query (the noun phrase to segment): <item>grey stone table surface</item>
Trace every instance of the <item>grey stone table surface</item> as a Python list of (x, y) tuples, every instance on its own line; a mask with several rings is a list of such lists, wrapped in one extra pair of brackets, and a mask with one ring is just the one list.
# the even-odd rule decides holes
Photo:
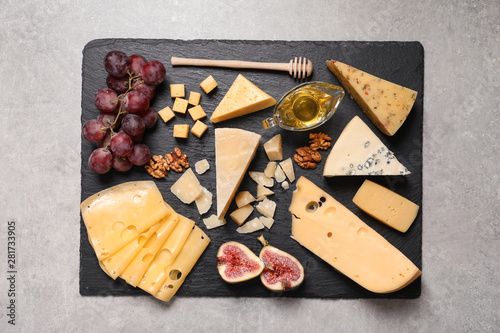
[[(3, 0), (0, 13), (0, 133), (2, 140), (0, 148), (0, 332), (59, 332), (218, 331), (241, 332), (259, 331), (422, 332), (500, 332), (500, 201), (499, 176), (500, 32), (500, 1), (344, 1), (119, 1), (17, 1)], [(178, 298), (166, 305), (147, 297), (81, 297), (78, 290), (79, 245), (81, 68), (83, 47), (92, 39), (113, 37), (189, 39), (351, 40), (374, 41), (420, 41), (425, 49), (423, 245), (422, 295), (416, 300), (347, 300), (232, 298)], [(8, 221), (16, 221), (16, 237), (15, 326), (10, 324), (7, 239)]]

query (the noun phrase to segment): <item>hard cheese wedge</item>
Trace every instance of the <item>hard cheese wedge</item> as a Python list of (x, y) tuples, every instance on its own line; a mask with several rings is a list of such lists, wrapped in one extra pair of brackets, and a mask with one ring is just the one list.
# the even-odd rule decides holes
[(243, 76), (244, 75), (239, 74), (228, 91), (219, 104), (211, 116), (210, 120), (215, 123), (244, 115), (258, 111), (274, 105), (276, 104), (276, 100), (264, 92)]
[(391, 136), (395, 134), (405, 121), (412, 108), (416, 98), (417, 92), (399, 85), (395, 84), (372, 75), (338, 61), (331, 60), (326, 62), (328, 67), (342, 84), (372, 122), (385, 134)]
[(402, 253), (345, 207), (306, 178), (302, 177), (297, 182), (297, 189), (294, 193), (289, 210), (292, 214), (292, 238), (311, 251), (339, 271), (366, 289), (376, 293), (390, 293), (401, 289), (413, 282), (422, 272)]
[(327, 177), (335, 176), (354, 175), (406, 175), (410, 174), (407, 168), (399, 162), (395, 156), (359, 117), (355, 116), (346, 126), (332, 148), (326, 160), (323, 175)]
[(219, 218), (224, 217), (235, 194), (255, 154), (259, 144), (261, 136), (255, 133), (239, 129), (231, 128), (216, 128), (215, 133), (216, 174), (217, 215)]
[(81, 207), (82, 218), (86, 226), (90, 242), (93, 247), (99, 261), (118, 251), (140, 234), (158, 222), (162, 218), (171, 213), (171, 209), (164, 202), (161, 194), (153, 181), (144, 181), (140, 182), (130, 182), (117, 185), (95, 194), (82, 202)]

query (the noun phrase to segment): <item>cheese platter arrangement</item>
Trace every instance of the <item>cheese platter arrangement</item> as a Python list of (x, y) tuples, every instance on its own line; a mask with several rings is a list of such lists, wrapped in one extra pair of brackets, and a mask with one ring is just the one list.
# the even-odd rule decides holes
[(89, 42), (83, 50), (82, 91), (80, 294), (86, 296), (150, 295), (167, 302), (174, 296), (216, 297), (377, 298), (415, 298), (420, 295), (422, 260), (422, 147), (424, 54), (422, 44), (414, 42), (191, 40), (131, 39), (102, 39)]

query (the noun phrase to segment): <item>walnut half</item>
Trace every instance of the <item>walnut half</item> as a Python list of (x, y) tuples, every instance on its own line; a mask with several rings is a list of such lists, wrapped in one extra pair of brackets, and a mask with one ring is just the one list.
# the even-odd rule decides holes
[(181, 172), (183, 171), (183, 167), (187, 169), (189, 166), (188, 159), (186, 154), (182, 154), (181, 150), (177, 147), (175, 147), (173, 153), (169, 153), (165, 155), (165, 159), (168, 166), (173, 170), (177, 172)]
[(169, 171), (169, 167), (164, 157), (160, 155), (154, 155), (151, 159), (148, 164), (145, 165), (145, 168), (148, 173), (155, 178), (164, 178), (167, 174), (168, 169)]
[(321, 155), (318, 151), (314, 150), (309, 147), (301, 147), (296, 149), (296, 154), (294, 154), (294, 160), (301, 168), (308, 169), (315, 169), (317, 165), (322, 159)]
[(320, 132), (318, 133), (310, 133), (309, 136), (310, 142), (309, 140), (310, 146), (310, 148), (316, 151), (316, 150), (321, 149), (328, 149), (331, 145), (331, 137), (330, 137), (325, 133)]

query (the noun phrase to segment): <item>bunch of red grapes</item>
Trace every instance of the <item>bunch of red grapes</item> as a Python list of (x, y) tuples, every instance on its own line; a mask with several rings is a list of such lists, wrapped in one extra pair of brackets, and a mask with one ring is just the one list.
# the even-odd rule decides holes
[(94, 105), (101, 111), (96, 119), (89, 120), (83, 125), (82, 134), (85, 139), (96, 144), (98, 148), (91, 153), (88, 162), (90, 169), (97, 174), (104, 174), (112, 168), (121, 172), (125, 172), (131, 169), (133, 165), (144, 165), (149, 161), (151, 154), (149, 147), (141, 143), (146, 129), (151, 128), (156, 124), (158, 116), (155, 110), (150, 107), (150, 100), (155, 96), (155, 85), (159, 84), (164, 80), (166, 72), (164, 65), (158, 61), (147, 61), (142, 55), (135, 55), (127, 56), (124, 52), (115, 50), (109, 52), (104, 58), (104, 68), (109, 74), (106, 80), (107, 88), (99, 89), (94, 96)]

